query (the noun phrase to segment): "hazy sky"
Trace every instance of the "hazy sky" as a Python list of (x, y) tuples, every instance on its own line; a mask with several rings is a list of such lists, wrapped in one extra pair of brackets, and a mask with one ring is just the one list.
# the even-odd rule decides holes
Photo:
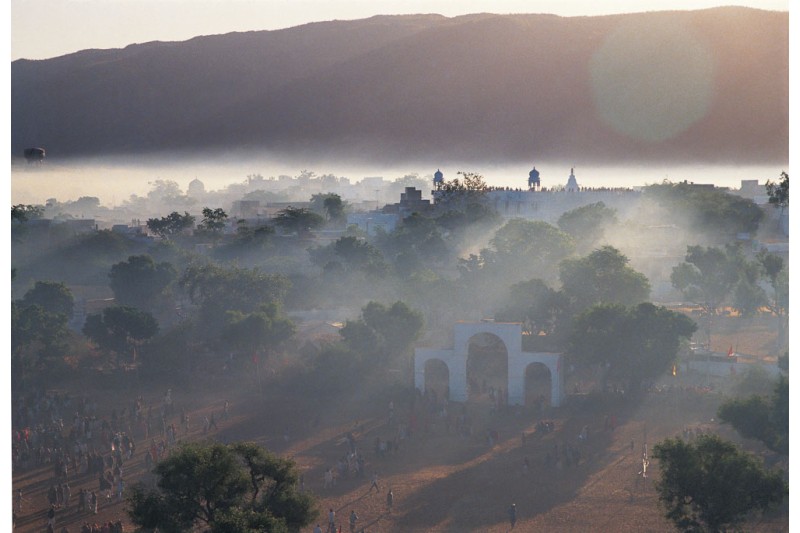
[(241, 31), (285, 28), (313, 21), (366, 18), (378, 14), (436, 13), (448, 16), (482, 12), (501, 13), (551, 13), (564, 16), (572, 16), (679, 9), (698, 9), (723, 5), (744, 5), (770, 10), (788, 10), (789, 0), (751, 0), (747, 1), (703, 0), (611, 0), (597, 1), (575, 0), (243, 0), (10, 0), (11, 59), (43, 59), (90, 48), (119, 48), (134, 43), (153, 41), (180, 41), (196, 36)]

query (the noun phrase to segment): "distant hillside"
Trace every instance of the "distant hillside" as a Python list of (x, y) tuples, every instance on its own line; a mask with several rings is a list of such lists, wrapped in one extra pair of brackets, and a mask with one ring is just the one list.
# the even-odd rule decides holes
[(424, 156), (473, 160), (576, 160), (602, 162), (674, 160), (709, 162), (788, 162), (788, 13), (738, 8), (719, 8), (711, 10), (565, 18), (550, 15), (380, 16), (364, 20), (315, 23), (288, 29), (199, 37), (183, 42), (154, 42), (113, 50), (88, 50), (49, 60), (18, 60), (11, 63), (11, 151), (17, 156), (28, 146), (45, 146), (49, 157), (244, 148), (298, 152), (319, 150), (374, 159), (399, 160)]

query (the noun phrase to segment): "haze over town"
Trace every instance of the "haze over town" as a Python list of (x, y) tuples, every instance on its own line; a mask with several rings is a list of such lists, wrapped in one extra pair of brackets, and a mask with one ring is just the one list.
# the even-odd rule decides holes
[(11, 488), (4, 511), (17, 532), (119, 533), (123, 531), (438, 532), (741, 530), (789, 532), (789, 3), (766, 1), (723, 7), (699, 1), (434, 2), (12, 0), (10, 184), (10, 428)]

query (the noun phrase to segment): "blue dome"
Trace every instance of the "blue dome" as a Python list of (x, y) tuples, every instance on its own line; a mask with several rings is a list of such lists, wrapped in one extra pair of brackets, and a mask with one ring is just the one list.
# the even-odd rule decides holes
[(433, 178), (434, 183), (439, 183), (443, 182), (443, 175), (441, 171), (437, 169), (437, 170), (434, 174), (434, 180)]

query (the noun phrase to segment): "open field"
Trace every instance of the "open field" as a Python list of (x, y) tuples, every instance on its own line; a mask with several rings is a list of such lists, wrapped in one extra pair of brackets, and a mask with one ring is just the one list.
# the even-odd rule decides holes
[[(175, 404), (172, 419), (181, 439), (252, 440), (295, 460), (301, 469), (305, 488), (319, 497), (320, 523), (324, 526), (328, 509), (333, 508), (344, 531), (351, 508), (360, 516), (358, 527), (370, 532), (509, 531), (506, 509), (515, 502), (519, 514), (515, 531), (624, 531), (665, 532), (674, 530), (659, 506), (651, 480), (659, 474), (655, 460), (648, 467), (648, 479), (641, 478), (643, 448), (688, 429), (717, 432), (753, 451), (767, 455), (757, 443), (744, 440), (714, 421), (716, 409), (731, 384), (694, 375), (666, 377), (640, 401), (632, 402), (618, 396), (572, 395), (566, 406), (540, 414), (528, 408), (494, 412), (486, 395), (466, 404), (449, 403), (450, 425), (439, 415), (429, 413), (422, 398), (396, 391), (349, 397), (315, 399), (282, 385), (278, 368), (258, 382), (251, 373), (195, 376), (190, 386), (172, 386)], [(145, 405), (159, 406), (168, 385), (136, 388), (134, 381), (112, 384), (87, 377), (83, 382), (67, 384), (64, 391), (74, 396), (85, 394), (97, 401), (97, 417), (109, 418), (113, 408), (119, 412), (141, 394)], [(52, 464), (14, 472), (13, 489), (22, 488), (24, 499), (15, 531), (37, 532), (46, 530), (47, 490), (54, 481)], [(122, 502), (101, 498), (98, 515), (76, 512), (77, 488), (98, 489), (97, 478), (70, 473), (71, 507), (57, 511), (56, 532), (64, 525), (73, 533), (80, 530), (80, 524), (120, 519), (132, 530)], [(348, 431), (366, 460), (363, 476), (338, 476), (334, 487), (324, 488), (324, 473), (348, 453)], [(137, 481), (154, 482), (145, 469), (144, 455), (154, 436), (139, 436), (133, 458), (125, 463), (124, 478), (128, 486)], [(747, 524), (747, 531), (789, 531), (788, 506), (784, 506)], [(758, 326), (749, 334), (738, 333), (736, 339), (721, 324), (719, 342), (726, 347), (731, 343), (756, 347), (769, 344), (769, 330)], [(411, 429), (411, 436), (399, 441), (399, 450), (381, 455), (375, 451), (375, 439), (394, 439), (401, 424)], [(457, 435), (454, 419), (464, 411), (471, 418), (472, 436)], [(535, 431), (541, 416), (553, 422), (554, 430), (545, 434)], [(218, 428), (203, 432), (203, 418), (213, 412)], [(178, 417), (183, 409), (190, 415), (189, 433), (185, 435)], [(373, 471), (378, 473), (379, 491), (369, 490)], [(388, 511), (385, 496), (391, 487), (395, 505)], [(388, 421), (388, 401), (395, 404), (395, 419)], [(224, 400), (230, 401), (230, 417), (222, 417)], [(780, 466), (788, 471), (788, 459), (772, 458)], [(496, 442), (488, 443), (487, 432), (496, 432)], [(585, 426), (587, 439), (578, 438)]]

